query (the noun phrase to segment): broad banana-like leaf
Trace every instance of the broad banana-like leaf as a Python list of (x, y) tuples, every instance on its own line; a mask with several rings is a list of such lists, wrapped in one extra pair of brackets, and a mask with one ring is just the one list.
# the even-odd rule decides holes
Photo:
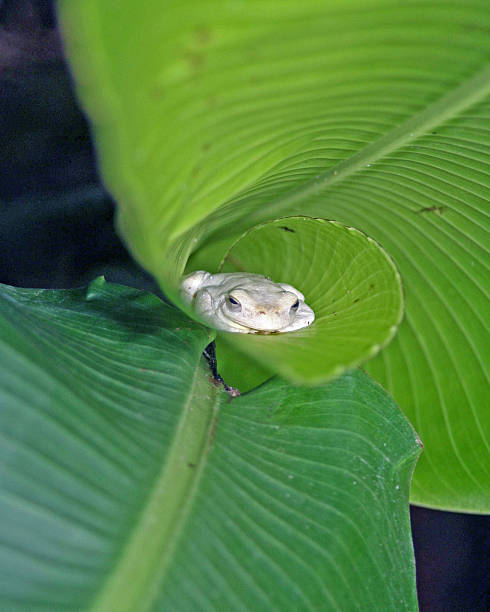
[(408, 510), (408, 493), (411, 474), (420, 448), (415, 432), (388, 394), (360, 370), (348, 374), (327, 385), (304, 388), (276, 378), (245, 396), (232, 399), (213, 385), (201, 352), (211, 338), (209, 331), (151, 295), (136, 290), (107, 284), (100, 278), (88, 288), (67, 291), (0, 288), (0, 610), (98, 610), (102, 612), (170, 611), (352, 609), (416, 610), (415, 579)]
[[(485, 324), (488, 241), (488, 121), (490, 81), (488, 54), (490, 6), (486, 0), (421, 2), (369, 1), (224, 0), (134, 3), (127, 0), (67, 0), (60, 3), (67, 47), (83, 103), (93, 122), (104, 180), (120, 204), (119, 226), (133, 253), (159, 280), (168, 296), (178, 302), (178, 285), (185, 268), (215, 271), (225, 252), (242, 233), (256, 225), (288, 214), (328, 218), (364, 231), (382, 245), (398, 265), (406, 290), (406, 317), (395, 340), (367, 368), (393, 394), (421, 435), (427, 449), (416, 473), (412, 493), (413, 502), (456, 510), (488, 511), (488, 329)], [(267, 366), (278, 369), (280, 359)]]

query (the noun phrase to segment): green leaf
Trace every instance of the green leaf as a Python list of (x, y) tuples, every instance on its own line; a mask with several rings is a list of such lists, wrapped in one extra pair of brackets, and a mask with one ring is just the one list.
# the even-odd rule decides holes
[(205, 329), (149, 294), (104, 283), (100, 278), (84, 291), (21, 290), (2, 286), (0, 296), (0, 577), (0, 609), (5, 610), (97, 610), (106, 611), (253, 609), (260, 610), (349, 609), (416, 610), (413, 556), (408, 513), (408, 490), (411, 473), (420, 449), (415, 433), (387, 393), (360, 371), (349, 373), (329, 385), (313, 388), (292, 387), (278, 378), (233, 401), (211, 384), (200, 353), (210, 338)]
[[(307, 304), (313, 308), (316, 318), (311, 326), (293, 333), (266, 335), (219, 333), (223, 341), (255, 358), (265, 367), (277, 371), (295, 382), (318, 383), (337, 376), (372, 356), (393, 337), (403, 312), (403, 299), (400, 278), (392, 261), (374, 241), (355, 229), (331, 221), (291, 216), (255, 228), (238, 241), (225, 256), (221, 271), (226, 272), (245, 271), (267, 275), (277, 282), (288, 282), (304, 293)], [(239, 380), (226, 380), (230, 384), (241, 387)]]
[(424, 439), (426, 450), (417, 470), (412, 493), (413, 502), (456, 510), (487, 511), (489, 474), (487, 399), (489, 391), (487, 363), (488, 331), (482, 315), (487, 307), (488, 165), (488, 122), (490, 79), (488, 64), (489, 3), (485, 0), (427, 2), (280, 0), (239, 2), (224, 0), (134, 3), (109, 0), (67, 0), (60, 2), (68, 47), (82, 98), (93, 121), (105, 181), (120, 204), (120, 227), (137, 258), (158, 278), (167, 294), (175, 300), (178, 282), (191, 254), (196, 256), (189, 268), (204, 267), (213, 272), (225, 251), (242, 232), (259, 223), (289, 214), (329, 218), (360, 229), (380, 243), (394, 258), (406, 286), (406, 318), (395, 341), (368, 367), (395, 397)]

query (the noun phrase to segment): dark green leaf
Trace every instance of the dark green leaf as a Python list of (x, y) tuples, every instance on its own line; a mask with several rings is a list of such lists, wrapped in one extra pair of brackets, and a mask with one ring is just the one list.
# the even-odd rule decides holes
[(96, 281), (88, 290), (58, 291), (22, 290), (2, 286), (0, 301), (0, 609), (5, 610), (98, 610), (105, 611), (254, 609), (259, 610), (345, 609), (416, 610), (416, 599), (408, 511), (409, 480), (420, 448), (414, 431), (386, 393), (359, 370), (318, 388), (293, 387), (278, 379), (234, 400), (209, 383), (209, 372), (200, 355), (210, 338), (205, 329), (149, 294)]

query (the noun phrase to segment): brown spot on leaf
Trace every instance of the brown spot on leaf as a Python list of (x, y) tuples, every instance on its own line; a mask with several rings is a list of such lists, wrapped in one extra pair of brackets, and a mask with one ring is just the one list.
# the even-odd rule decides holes
[(241, 262), (232, 256), (230, 255), (226, 257), (226, 261), (233, 265), (238, 271), (245, 272), (245, 268)]
[(415, 211), (418, 214), (428, 213), (432, 212), (441, 215), (445, 211), (447, 207), (445, 206), (433, 206), (429, 207), (425, 207)]
[(215, 435), (218, 422), (218, 416), (216, 415), (213, 420), (213, 421), (210, 432), (209, 439), (209, 449), (214, 443)]
[(205, 62), (205, 57), (203, 53), (199, 51), (192, 50), (188, 50), (184, 53), (183, 57), (192, 70), (196, 71), (201, 70)]
[(165, 87), (161, 84), (154, 84), (151, 88), (149, 92), (151, 97), (160, 99), (164, 97), (165, 93)]
[(198, 26), (194, 32), (194, 36), (196, 43), (202, 46), (208, 45), (210, 43), (212, 36), (211, 30), (205, 26)]

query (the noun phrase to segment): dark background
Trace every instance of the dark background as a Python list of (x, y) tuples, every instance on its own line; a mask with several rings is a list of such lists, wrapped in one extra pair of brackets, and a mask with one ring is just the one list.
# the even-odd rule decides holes
[[(65, 288), (84, 285), (102, 273), (107, 280), (158, 292), (153, 279), (134, 263), (114, 231), (113, 221), (114, 205), (99, 181), (88, 125), (78, 106), (62, 52), (52, 0), (0, 0), (0, 282), (22, 287)], [(488, 517), (444, 512), (412, 507), (411, 514), (420, 607), (422, 612), (487, 611), (490, 538)]]

